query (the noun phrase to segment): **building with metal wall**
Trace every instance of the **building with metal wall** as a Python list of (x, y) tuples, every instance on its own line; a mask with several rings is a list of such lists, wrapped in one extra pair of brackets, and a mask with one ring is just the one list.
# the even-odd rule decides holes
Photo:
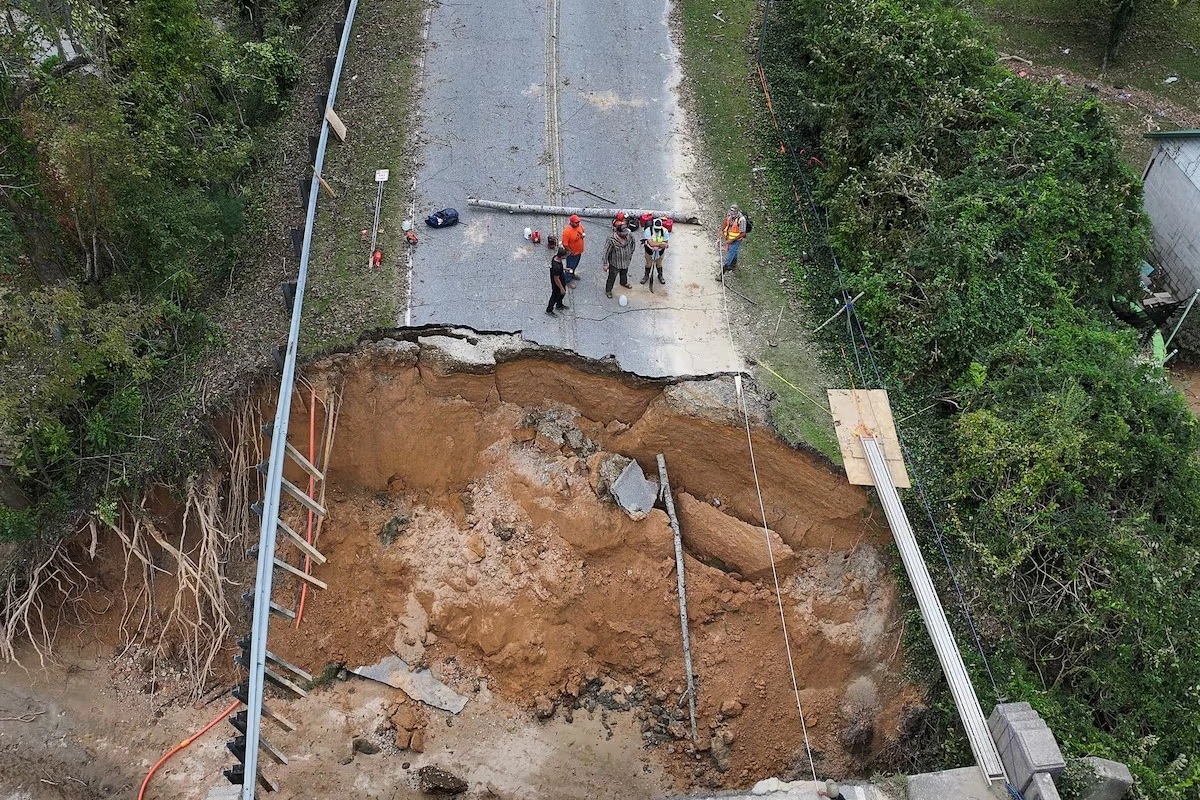
[(1177, 298), (1185, 298), (1200, 288), (1200, 130), (1150, 132), (1147, 136), (1153, 143), (1152, 156), (1143, 175), (1145, 190), (1145, 210), (1151, 220), (1153, 241), (1149, 260), (1159, 271), (1160, 278)]

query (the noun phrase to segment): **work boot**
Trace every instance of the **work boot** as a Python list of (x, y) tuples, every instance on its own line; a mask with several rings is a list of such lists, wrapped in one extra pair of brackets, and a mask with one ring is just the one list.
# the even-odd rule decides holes
[(557, 315), (553, 310), (549, 309), (547, 309), (545, 313), (549, 316), (552, 317), (557, 317)]
[(612, 296), (613, 296), (611, 291), (606, 291), (605, 293), (607, 298), (612, 298)]
[(665, 281), (663, 275), (663, 273), (660, 269), (657, 273), (658, 280), (661, 285), (665, 285)]
[(632, 288), (632, 285), (628, 283), (622, 282), (620, 285), (625, 288), (630, 289)]
[(650, 278), (651, 272), (649, 268), (647, 268), (642, 279), (641, 278), (640, 284), (644, 285), (648, 282)]
[(562, 311), (569, 310), (569, 307), (563, 304), (560, 304), (557, 306), (557, 310)]

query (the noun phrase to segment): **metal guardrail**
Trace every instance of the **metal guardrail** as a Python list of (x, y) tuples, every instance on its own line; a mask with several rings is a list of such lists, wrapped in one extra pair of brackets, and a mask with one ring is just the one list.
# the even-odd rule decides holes
[(326, 101), (307, 202), (307, 211), (294, 300), (274, 423), (260, 523), (257, 570), (249, 654), (249, 687), (246, 699), (247, 713), (245, 737), (244, 777), (241, 794), (242, 800), (253, 800), (257, 789), (264, 693), (268, 657), (267, 636), (272, 603), (271, 596), (274, 571), (277, 565), (275, 554), (289, 421), (294, 384), (304, 298), (320, 182), (330, 127), (328, 114), (333, 108), (356, 12), (357, 0), (349, 0), (337, 55)]

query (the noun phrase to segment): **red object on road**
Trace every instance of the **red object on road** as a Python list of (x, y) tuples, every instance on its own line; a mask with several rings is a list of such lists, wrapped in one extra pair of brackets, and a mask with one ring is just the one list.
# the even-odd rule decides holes
[(542, 238), (540, 232), (535, 230), (531, 235), (531, 241), (536, 244), (540, 243)]
[(383, 257), (383, 253), (380, 249), (376, 249), (372, 255), (371, 261), (374, 268), (379, 268), (381, 265)]

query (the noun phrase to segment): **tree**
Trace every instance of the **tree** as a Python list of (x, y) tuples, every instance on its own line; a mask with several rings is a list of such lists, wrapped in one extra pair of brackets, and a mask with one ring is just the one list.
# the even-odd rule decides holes
[(1174, 9), (1190, 2), (1192, 0), (1107, 0), (1109, 28), (1103, 63), (1105, 69), (1117, 58), (1120, 46), (1125, 38), (1135, 17), (1143, 16), (1150, 10), (1156, 7), (1162, 9), (1169, 7)]

